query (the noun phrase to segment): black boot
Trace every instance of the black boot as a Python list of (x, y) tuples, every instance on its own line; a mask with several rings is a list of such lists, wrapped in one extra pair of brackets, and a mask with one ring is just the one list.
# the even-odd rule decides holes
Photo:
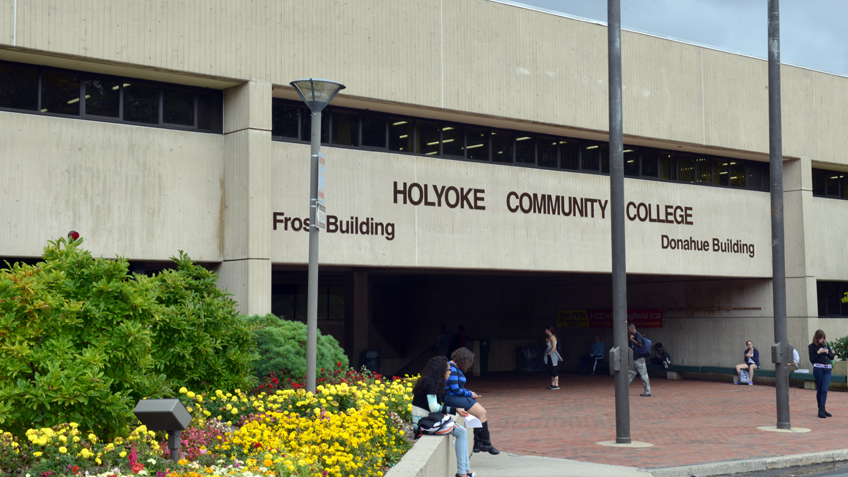
[(481, 436), (481, 429), (479, 428), (474, 428), (473, 431), (474, 439), (473, 448), (473, 452), (477, 453), (482, 451), (481, 450), (481, 445), (482, 441)]
[(821, 418), (826, 418), (827, 416), (822, 406), (819, 406), (818, 409), (818, 417)]
[(501, 452), (491, 444), (490, 435), (488, 427), (488, 422), (482, 422), (482, 429), (480, 429), (481, 444), (480, 451), (488, 452), (493, 455), (497, 455)]
[(824, 413), (826, 417), (832, 417), (832, 414), (826, 411), (826, 406), (824, 405), (822, 405), (821, 408)]

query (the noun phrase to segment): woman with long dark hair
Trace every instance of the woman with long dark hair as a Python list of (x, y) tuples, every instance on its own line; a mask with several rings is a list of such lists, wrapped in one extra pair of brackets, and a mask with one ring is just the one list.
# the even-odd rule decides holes
[(475, 400), (481, 396), (465, 388), (466, 379), (464, 372), (472, 365), (474, 356), (471, 351), (464, 347), (456, 350), (451, 354), (450, 369), (450, 375), (447, 382), (447, 395), (444, 402), (451, 406), (465, 409), (481, 421), (482, 428), (474, 428), (474, 452), (488, 452), (494, 455), (501, 453), (491, 443), (486, 409)]
[(810, 362), (813, 364), (813, 370), (817, 391), (816, 395), (818, 407), (818, 417), (821, 418), (831, 417), (833, 415), (826, 411), (826, 402), (829, 385), (831, 380), (832, 366), (831, 362), (834, 358), (833, 350), (827, 345), (825, 332), (820, 329), (815, 332), (812, 343), (808, 346)]
[(551, 385), (548, 386), (548, 389), (555, 390), (559, 390), (557, 363), (563, 359), (557, 349), (557, 338), (554, 332), (554, 326), (544, 328), (547, 336), (546, 341), (547, 346), (544, 357), (544, 361), (547, 365), (551, 379)]
[[(429, 360), (422, 372), (413, 389), (412, 411), (413, 417), (413, 422), (418, 422), (422, 417), (426, 417), (432, 412), (439, 412), (451, 414), (455, 411), (459, 414), (465, 416), (469, 415), (464, 410), (447, 406), (442, 403), (446, 393), (446, 381), (451, 372), (447, 357), (437, 356)], [(457, 459), (457, 470), (456, 477), (476, 477), (475, 473), (471, 471), (467, 446), (467, 430), (457, 423), (451, 432), (456, 438), (455, 450)]]

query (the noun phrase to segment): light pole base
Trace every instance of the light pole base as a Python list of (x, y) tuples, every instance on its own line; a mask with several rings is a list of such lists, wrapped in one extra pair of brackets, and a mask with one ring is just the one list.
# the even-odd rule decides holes
[(612, 447), (637, 448), (642, 448), (653, 447), (653, 444), (645, 442), (635, 441), (631, 441), (630, 438), (622, 438), (623, 441), (625, 439), (629, 442), (623, 443), (615, 441), (606, 441), (596, 442), (596, 446), (597, 445)]
[(769, 432), (790, 433), (806, 433), (811, 432), (811, 429), (805, 428), (796, 427), (786, 428), (779, 428), (776, 426), (763, 426), (756, 429)]

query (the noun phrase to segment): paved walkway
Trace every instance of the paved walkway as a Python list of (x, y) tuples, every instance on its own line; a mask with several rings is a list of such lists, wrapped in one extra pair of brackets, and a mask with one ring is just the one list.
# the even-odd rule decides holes
[[(848, 393), (830, 391), (827, 408), (835, 417), (822, 420), (816, 417), (815, 391), (790, 387), (791, 422), (793, 426), (812, 429), (810, 433), (789, 434), (760, 431), (758, 427), (776, 425), (775, 388), (767, 385), (739, 386), (721, 382), (653, 378), (651, 382), (653, 397), (643, 399), (641, 382), (637, 377), (630, 389), (631, 436), (633, 440), (652, 443), (653, 447), (633, 449), (599, 446), (597, 442), (615, 440), (614, 382), (612, 376), (582, 376), (567, 374), (560, 376), (561, 391), (548, 390), (549, 378), (544, 374), (497, 373), (481, 377), (469, 377), (467, 387), (483, 395), (479, 402), (488, 409), (493, 444), (506, 453), (564, 459), (649, 470), (670, 467), (821, 452), (848, 448)], [(472, 468), (479, 464), (491, 465), (492, 458), (472, 458)]]

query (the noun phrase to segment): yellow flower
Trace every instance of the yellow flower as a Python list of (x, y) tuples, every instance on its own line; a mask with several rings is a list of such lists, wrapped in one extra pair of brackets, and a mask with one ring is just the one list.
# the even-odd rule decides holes
[(118, 455), (122, 458), (126, 457), (127, 453), (126, 451), (123, 451)]
[(67, 448), (63, 446), (62, 446), (60, 447), (59, 448), (59, 452), (63, 454), (67, 453)]
[(186, 393), (186, 396), (191, 399), (195, 397), (195, 393), (190, 391)]
[(202, 403), (203, 399), (204, 398), (200, 395), (198, 395), (196, 396), (196, 400), (198, 403)]
[(36, 457), (40, 457), (44, 454), (41, 452), (35, 452), (32, 454)]
[(179, 389), (179, 393), (182, 394), (186, 394), (188, 391), (186, 387), (182, 387)]

